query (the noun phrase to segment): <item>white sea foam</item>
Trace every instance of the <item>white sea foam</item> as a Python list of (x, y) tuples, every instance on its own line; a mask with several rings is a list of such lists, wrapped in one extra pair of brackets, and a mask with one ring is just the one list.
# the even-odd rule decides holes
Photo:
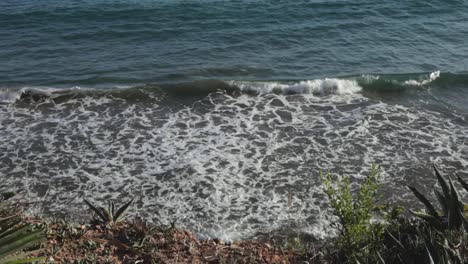
[(378, 75), (365, 74), (360, 76), (361, 81), (366, 82), (364, 83), (369, 84), (380, 79), (380, 76)]
[(69, 89), (63, 89), (51, 87), (31, 86), (23, 86), (25, 87), (17, 88), (0, 88), (0, 103), (12, 103), (20, 99), (21, 95), (25, 93), (29, 93), (40, 96), (51, 97), (54, 92), (76, 90), (74, 89), (79, 89), (79, 87), (73, 87)]
[(21, 90), (9, 88), (3, 88), (5, 89), (0, 89), (0, 103), (12, 103), (19, 99), (21, 94)]
[(438, 78), (440, 77), (440, 71), (436, 71), (431, 73), (427, 79), (421, 80), (408, 80), (404, 82), (405, 85), (414, 86), (421, 86), (426, 85), (432, 82)]
[(333, 94), (343, 95), (350, 94), (359, 93), (362, 89), (355, 80), (340, 79), (334, 78), (326, 78), (324, 79), (318, 79), (291, 83), (269, 82), (255, 82), (231, 81), (230, 84), (239, 87), (242, 91), (260, 93), (273, 93), (296, 94), (328, 95)]

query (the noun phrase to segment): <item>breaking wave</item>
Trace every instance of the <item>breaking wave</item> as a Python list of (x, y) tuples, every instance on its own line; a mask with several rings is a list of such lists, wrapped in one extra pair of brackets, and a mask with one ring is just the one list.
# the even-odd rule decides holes
[(241, 82), (233, 81), (229, 82), (232, 86), (238, 87), (240, 91), (254, 93), (274, 93), (297, 94), (310, 94), (322, 96), (326, 95), (335, 94), (341, 95), (359, 93), (362, 89), (357, 82), (358, 81), (353, 80), (330, 78), (322, 79), (303, 81), (290, 83), (270, 82)]
[(420, 81), (414, 80), (409, 80), (404, 82), (404, 84), (409, 85), (415, 86), (419, 86), (426, 85), (434, 81), (438, 78), (440, 77), (440, 71), (436, 71), (431, 73), (428, 79), (424, 79)]
[(468, 81), (468, 74), (441, 73), (436, 71), (431, 73), (421, 74), (379, 75), (363, 75), (338, 78), (328, 78), (298, 81), (237, 81), (207, 80), (177, 83), (150, 84), (130, 87), (113, 85), (109, 88), (85, 88), (76, 86), (71, 88), (60, 88), (56, 87), (50, 88), (40, 87), (0, 88), (0, 103), (12, 103), (17, 101), (30, 102), (42, 101), (49, 98), (54, 100), (65, 101), (71, 98), (87, 96), (111, 96), (131, 100), (144, 100), (151, 99), (150, 93), (153, 97), (181, 97), (204, 96), (214, 92), (221, 91), (231, 94), (300, 94), (310, 94), (315, 96), (346, 95), (361, 93), (399, 93), (416, 89), (423, 89), (430, 86), (443, 87), (457, 85), (465, 85)]

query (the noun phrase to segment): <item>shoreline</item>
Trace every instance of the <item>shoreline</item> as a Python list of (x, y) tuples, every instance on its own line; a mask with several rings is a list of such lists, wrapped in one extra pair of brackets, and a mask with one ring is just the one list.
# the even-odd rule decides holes
[[(42, 252), (32, 256), (44, 257), (47, 263), (296, 263), (309, 260), (309, 252), (305, 250), (305, 244), (301, 250), (292, 248), (293, 245), (286, 241), (283, 246), (279, 246), (280, 241), (259, 239), (250, 239), (227, 242), (217, 239), (201, 239), (195, 234), (187, 230), (179, 228), (175, 224), (161, 225), (151, 224), (140, 218), (133, 218), (116, 223), (111, 228), (92, 221), (81, 223), (74, 223), (61, 218), (48, 219), (29, 216), (21, 213), (22, 222), (42, 226), (47, 230), (47, 238), (42, 244)], [(296, 241), (297, 244), (303, 241)]]
[[(424, 206), (426, 211), (415, 211), (388, 204), (379, 204), (381, 168), (373, 164), (370, 171), (358, 188), (352, 188), (350, 179), (346, 177), (338, 179), (330, 174), (321, 175), (322, 186), (336, 219), (332, 221), (329, 228), (338, 231), (337, 237), (331, 237), (318, 243), (300, 234), (285, 239), (275, 238), (273, 233), (269, 239), (248, 239), (231, 242), (218, 239), (201, 239), (194, 233), (177, 226), (176, 222), (168, 224), (153, 224), (138, 217), (126, 218), (125, 214), (134, 200), (119, 205), (108, 199), (107, 208), (84, 200), (89, 210), (94, 216), (91, 221), (64, 220), (66, 218), (39, 218), (25, 214), (20, 203), (14, 203), (9, 200), (14, 194), (1, 194), (0, 200), (0, 263), (25, 263), (29, 261), (13, 262), (5, 260), (26, 257), (40, 263), (308, 263), (419, 263), (423, 260), (435, 263), (464, 263), (468, 258), (468, 206), (459, 198), (458, 189), (449, 176), (442, 176), (434, 165), (434, 172), (441, 189), (436, 191), (439, 199), (439, 206), (430, 202), (417, 188), (408, 185), (408, 189)], [(468, 182), (457, 175), (457, 182), (468, 192)], [(402, 213), (407, 210), (413, 217), (409, 218)]]

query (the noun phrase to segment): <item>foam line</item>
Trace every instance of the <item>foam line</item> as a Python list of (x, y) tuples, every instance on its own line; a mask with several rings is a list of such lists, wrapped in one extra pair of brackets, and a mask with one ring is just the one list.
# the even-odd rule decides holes
[(414, 86), (421, 86), (429, 84), (434, 81), (438, 78), (440, 77), (440, 71), (436, 71), (431, 73), (427, 79), (419, 80), (420, 81), (414, 80), (408, 80), (404, 82), (405, 85)]
[(355, 80), (351, 80), (331, 78), (327, 78), (325, 79), (320, 79), (304, 81), (293, 83), (265, 82), (245, 82), (231, 81), (230, 84), (239, 87), (241, 91), (260, 93), (272, 93), (295, 94), (303, 94), (324, 95), (337, 94), (341, 95), (352, 94), (360, 92), (362, 89)]

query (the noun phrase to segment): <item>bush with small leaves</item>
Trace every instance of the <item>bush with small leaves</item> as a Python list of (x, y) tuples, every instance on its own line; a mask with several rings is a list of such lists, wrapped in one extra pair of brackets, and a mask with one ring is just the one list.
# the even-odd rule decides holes
[(321, 176), (325, 192), (330, 202), (333, 212), (339, 221), (338, 229), (340, 233), (336, 243), (342, 258), (348, 261), (355, 261), (364, 260), (365, 262), (369, 261), (369, 257), (378, 257), (377, 247), (385, 229), (383, 223), (371, 223), (376, 207), (377, 201), (379, 197), (378, 193), (380, 186), (378, 182), (381, 172), (378, 166), (372, 165), (371, 170), (360, 187), (354, 195), (352, 193), (350, 180), (346, 177), (335, 181), (330, 173), (325, 176), (322, 174)]

